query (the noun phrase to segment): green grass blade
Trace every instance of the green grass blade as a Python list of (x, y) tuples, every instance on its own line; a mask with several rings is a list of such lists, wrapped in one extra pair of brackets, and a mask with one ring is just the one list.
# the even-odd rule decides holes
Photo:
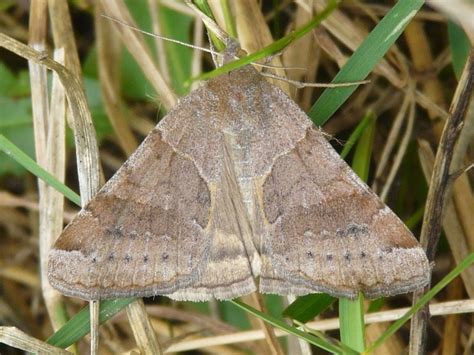
[(380, 311), (386, 302), (385, 298), (381, 297), (371, 301), (366, 313), (369, 313), (376, 312)]
[(423, 207), (418, 208), (409, 218), (404, 221), (405, 225), (411, 230), (412, 230), (422, 221), (425, 210), (425, 206), (421, 206)]
[(230, 0), (220, 0), (222, 10), (225, 24), (226, 24), (226, 29), (229, 35), (234, 38), (237, 38), (238, 35), (236, 30), (234, 17), (232, 13), (231, 8), (229, 1)]
[(352, 163), (352, 168), (361, 179), (366, 182), (368, 178), (370, 166), (372, 151), (373, 144), (375, 132), (375, 116), (368, 122), (370, 123), (363, 132), (357, 144)]
[(357, 351), (362, 352), (365, 348), (365, 337), (364, 314), (363, 306), (364, 304), (364, 298), (361, 292), (356, 300), (351, 300), (344, 298), (339, 299), (339, 311), (340, 333), (342, 343)]
[[(332, 81), (332, 83), (344, 83), (364, 80), (382, 58), (402, 32), (406, 26), (425, 2), (422, 0), (400, 0), (395, 5), (371, 32)], [(326, 89), (313, 106), (309, 113), (309, 115), (316, 124), (320, 126), (325, 123), (356, 89), (358, 85), (353, 86), (333, 88)]]
[(373, 112), (369, 111), (371, 112), (368, 112), (357, 126), (345, 144), (343, 149), (340, 155), (342, 159), (345, 159), (355, 144), (361, 136), (367, 127), (375, 120), (375, 116)]
[[(365, 334), (364, 319), (363, 302), (364, 298), (361, 292), (356, 300), (351, 300), (343, 298), (339, 299), (339, 315), (341, 339), (342, 343), (358, 351), (363, 351), (365, 347)], [(352, 164), (352, 168), (362, 180), (367, 181), (370, 165), (375, 128), (375, 115), (368, 113), (364, 119), (368, 117), (367, 121), (369, 122), (362, 131), (360, 138), (357, 144)]]
[(324, 294), (311, 294), (299, 297), (285, 309), (282, 313), (284, 317), (288, 317), (298, 321), (302, 323), (305, 323), (311, 320), (330, 306), (336, 299), (330, 295)]
[(265, 47), (261, 50), (226, 64), (221, 67), (191, 79), (191, 81), (198, 80), (207, 80), (226, 73), (233, 70), (267, 57), (282, 50), (292, 42), (302, 37), (321, 23), (337, 6), (339, 2), (332, 0), (326, 8), (305, 25), (299, 29), (276, 41)]
[[(50, 337), (47, 341), (50, 344), (62, 348), (66, 348), (79, 340), (90, 332), (90, 314), (89, 305), (87, 305), (61, 328)], [(101, 301), (100, 305), (99, 322), (101, 324), (112, 317), (129, 304), (135, 300), (135, 298), (122, 298), (118, 299)]]
[(448, 32), (450, 45), (450, 49), (452, 58), (452, 66), (458, 80), (459, 80), (468, 57), (471, 46), (468, 38), (464, 30), (460, 26), (450, 21), (448, 23)]
[(77, 205), (81, 206), (80, 196), (68, 187), (60, 182), (52, 175), (35, 162), (35, 161), (17, 147), (4, 136), (0, 134), (0, 150), (5, 152), (8, 156), (12, 158), (33, 174), (55, 189)]
[(460, 274), (474, 263), (474, 253), (472, 253), (466, 258), (455, 268), (421, 298), (407, 313), (394, 323), (373, 343), (367, 348), (364, 354), (370, 354), (388, 338), (401, 328), (413, 315), (430, 301), (439, 292), (447, 285), (451, 282)]
[(289, 326), (285, 322), (281, 320), (259, 311), (248, 305), (239, 301), (233, 300), (228, 302), (230, 302), (236, 306), (257, 317), (263, 320), (271, 325), (288, 333), (296, 336), (307, 341), (307, 342), (332, 353), (341, 353), (344, 351), (349, 351), (349, 349), (343, 348), (339, 345), (333, 344), (328, 341), (321, 339), (309, 334), (302, 331), (294, 327)]

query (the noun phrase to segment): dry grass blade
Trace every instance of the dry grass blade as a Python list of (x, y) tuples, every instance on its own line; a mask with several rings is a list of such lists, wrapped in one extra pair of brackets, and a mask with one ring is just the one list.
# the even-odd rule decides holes
[[(160, 97), (160, 101), (167, 110), (174, 106), (177, 99), (175, 94), (163, 78), (156, 65), (148, 49), (143, 40), (137, 32), (128, 27), (118, 25), (117, 28), (121, 37), (122, 41), (129, 51), (133, 56)], [(131, 16), (122, 0), (117, 1), (101, 1), (102, 6), (105, 10), (106, 14), (119, 19), (135, 27), (136, 27)]]
[[(466, 242), (470, 249), (470, 250), (474, 250), (474, 218), (471, 217), (474, 215), (474, 196), (469, 179), (467, 174), (463, 174), (455, 180), (453, 187), (454, 202), (459, 220), (460, 220), (465, 236)], [(474, 100), (471, 100), (468, 107), (465, 120), (453, 153), (453, 159), (451, 167), (451, 172), (455, 172), (465, 166), (466, 162), (465, 158), (469, 148), (474, 140)], [(474, 297), (474, 294), (470, 293), (470, 297)]]
[[(53, 80), (53, 91), (51, 101), (51, 111), (50, 113), (47, 77), (47, 70), (44, 66), (30, 61), (29, 65), (30, 71), (31, 96), (33, 104), (33, 123), (34, 127), (36, 159), (39, 164), (50, 171), (60, 180), (64, 181), (64, 141), (65, 109), (64, 94), (56, 76)], [(54, 240), (62, 228), (63, 196), (38, 179), (39, 195), (39, 236), (41, 271), (41, 280), (44, 299), (54, 329), (59, 329), (65, 322), (62, 310), (63, 306), (60, 294), (52, 288), (47, 280), (47, 256)], [(47, 1), (38, 1), (31, 4), (31, 15), (29, 25), (30, 32), (29, 43), (32, 47), (40, 51), (45, 51), (47, 8)], [(64, 59), (64, 50), (59, 57), (60, 61)]]
[[(302, 38), (291, 45), (282, 53), (283, 60), (285, 67), (295, 67), (308, 68), (312, 63), (312, 59), (304, 53), (310, 52), (312, 53), (316, 48), (314, 36), (309, 35)], [(314, 15), (311, 4), (312, 4), (312, 0), (305, 0), (296, 2), (297, 7), (296, 12), (292, 21), (288, 27), (292, 30), (299, 28), (311, 20)], [(307, 70), (289, 70), (287, 76), (289, 79), (297, 81), (303, 81), (307, 73)]]
[[(446, 203), (443, 219), (443, 228), (447, 238), (454, 259), (457, 265), (465, 258), (469, 255), (469, 250), (472, 250), (466, 242), (466, 238), (456, 210), (454, 204), (453, 198), (449, 198)], [(428, 142), (421, 140), (420, 139), (419, 144), (418, 152), (423, 172), (428, 182), (431, 175), (432, 176), (435, 157), (433, 152)], [(474, 299), (474, 266), (469, 267), (461, 275), (467, 292), (470, 297)]]
[[(249, 53), (254, 53), (273, 42), (273, 38), (263, 15), (256, 1), (248, 0), (242, 0), (231, 3), (235, 8), (235, 9), (238, 38), (242, 48)], [(291, 93), (289, 84), (277, 80), (272, 83), (278, 86), (287, 93)], [(270, 63), (276, 66), (282, 66), (282, 63), (279, 57), (274, 57)], [(287, 73), (282, 69), (276, 70), (276, 74), (281, 77), (285, 77)]]
[[(455, 142), (462, 124), (472, 95), (474, 84), (474, 51), (471, 51), (462, 76), (455, 93), (450, 110), (451, 115), (448, 119), (444, 128), (436, 155), (433, 171), (431, 178), (426, 207), (420, 239), (420, 241), (425, 248), (429, 260), (434, 260), (434, 258), (441, 231), (441, 219), (445, 202), (450, 188), (449, 173)], [(428, 319), (427, 309), (416, 313), (412, 320), (411, 325), (410, 350), (412, 354), (420, 353), (424, 353), (426, 338), (426, 327)], [(414, 292), (413, 305), (417, 302), (425, 292), (425, 290)]]
[[(48, 101), (46, 67), (34, 62), (29, 61), (30, 77), (33, 117), (35, 140), (35, 150), (38, 163), (44, 165), (46, 154), (45, 150), (46, 146), (47, 119), (49, 114), (49, 108)], [(29, 27), (30, 25), (29, 45), (41, 52), (45, 51), (47, 8), (47, 0), (35, 1), (31, 6), (31, 13)], [(40, 189), (45, 188), (41, 181), (39, 184)]]
[[(283, 350), (275, 335), (274, 329), (267, 323), (259, 319), (258, 318), (258, 322), (265, 335), (265, 339), (268, 347), (269, 353), (273, 355), (283, 355)], [(254, 292), (248, 297), (253, 300), (254, 308), (263, 312), (267, 312), (265, 308), (264, 302), (260, 293)]]
[[(50, 186), (44, 186), (39, 196), (39, 204), (40, 226), (39, 235), (40, 249), (41, 275), (43, 294), (52, 318), (53, 327), (57, 330), (65, 323), (66, 319), (60, 316), (64, 313), (60, 311), (63, 307), (61, 295), (55, 290), (51, 286), (48, 281), (47, 276), (48, 255), (53, 244), (63, 227), (63, 221), (64, 199), (63, 195)], [(48, 119), (48, 130), (46, 139), (45, 156), (46, 161), (44, 167), (60, 181), (64, 183), (65, 177), (65, 134), (66, 112), (66, 101), (64, 89), (61, 84), (58, 76), (54, 73), (52, 85), (50, 112)], [(55, 52), (55, 59), (61, 64), (64, 60), (64, 48)]]
[(442, 108), (435, 103), (428, 97), (420, 91), (416, 90), (415, 95), (416, 100), (419, 105), (424, 108), (428, 111), (435, 111), (439, 117), (443, 119), (444, 120), (448, 118), (448, 113)]
[(160, 72), (161, 72), (165, 81), (169, 83), (170, 81), (170, 74), (168, 64), (168, 60), (165, 54), (165, 49), (164, 42), (158, 36), (162, 36), (162, 34), (159, 17), (158, 7), (159, 1), (152, 0), (148, 0), (148, 5), (150, 9), (150, 17), (151, 15), (153, 33), (158, 35), (155, 39), (155, 44), (158, 60)]
[(116, 32), (109, 21), (105, 21), (101, 16), (103, 12), (100, 2), (95, 7), (94, 15), (96, 32), (98, 57), (98, 68), (100, 80), (102, 99), (110, 121), (117, 137), (120, 145), (126, 156), (130, 156), (137, 147), (138, 143), (132, 132), (130, 127), (127, 122), (123, 109), (123, 104), (121, 100), (119, 91), (120, 83), (119, 62), (115, 61), (119, 55), (121, 50), (121, 46), (116, 36)]
[[(192, 77), (196, 77), (202, 73), (202, 66), (203, 52), (195, 48), (193, 52), (193, 57), (191, 69), (191, 73)], [(197, 47), (203, 47), (204, 27), (203, 23), (200, 21), (194, 21), (194, 35), (193, 44)], [(198, 82), (192, 82), (191, 89), (193, 90), (197, 88), (199, 84)]]
[(91, 355), (97, 355), (99, 352), (99, 319), (100, 303), (97, 301), (89, 301), (90, 313), (90, 331), (91, 337), (90, 346), (90, 351)]
[(127, 315), (138, 345), (143, 353), (147, 355), (158, 355), (162, 354), (161, 348), (146, 312), (144, 304), (142, 299), (137, 299), (127, 307)]
[[(446, 105), (444, 97), (442, 84), (439, 79), (435, 76), (424, 78), (433, 66), (433, 57), (427, 36), (422, 23), (418, 21), (412, 21), (407, 27), (405, 35), (412, 59), (414, 68), (419, 76), (426, 80), (421, 80), (422, 92), (435, 103), (444, 109)], [(437, 136), (440, 136), (443, 128), (443, 121), (435, 121), (433, 129), (436, 131)], [(432, 109), (428, 109), (428, 114), (431, 119), (439, 118), (439, 113)]]
[(405, 154), (412, 135), (415, 119), (415, 103), (412, 101), (409, 106), (408, 115), (405, 132), (404, 132), (396, 154), (393, 160), (387, 180), (380, 194), (382, 201), (386, 201), (385, 200), (388, 194), (391, 186), (402, 162), (402, 160)]
[(14, 348), (20, 349), (30, 353), (47, 354), (71, 354), (70, 352), (41, 341), (37, 339), (26, 334), (18, 329), (14, 327), (0, 327), (0, 343), (6, 344)]
[[(320, 57), (321, 49), (316, 45), (315, 35), (308, 35), (295, 42), (286, 49), (283, 53), (283, 62), (285, 67), (298, 67), (305, 68), (305, 71), (295, 70), (287, 70), (287, 77), (292, 80), (311, 82), (315, 82), (320, 62)], [(292, 21), (286, 28), (292, 30), (299, 28), (311, 20), (314, 15), (312, 4), (312, 0), (304, 0), (296, 2), (297, 8), (296, 13)], [(302, 90), (298, 90), (295, 94), (292, 90), (292, 97), (296, 98), (300, 98), (300, 105), (305, 112), (310, 109), (313, 99), (315, 89), (310, 87)], [(305, 53), (312, 53), (311, 57)], [(313, 33), (318, 31), (316, 29)]]
[(64, 48), (65, 54), (65, 66), (75, 74), (79, 80), (82, 80), (81, 67), (77, 48), (74, 36), (69, 9), (68, 3), (60, 0), (49, 0), (48, 3), (53, 37), (55, 46), (58, 48)]
[(403, 101), (397, 114), (395, 118), (391, 128), (385, 144), (378, 164), (376, 168), (375, 177), (372, 187), (374, 191), (379, 192), (380, 179), (381, 179), (389, 160), (392, 150), (394, 149), (400, 133), (402, 125), (405, 119), (407, 111), (409, 107), (410, 101), (410, 96), (407, 91), (404, 97)]

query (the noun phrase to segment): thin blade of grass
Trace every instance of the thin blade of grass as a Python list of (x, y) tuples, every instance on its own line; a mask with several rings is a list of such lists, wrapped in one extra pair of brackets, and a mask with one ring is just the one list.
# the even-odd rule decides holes
[(416, 210), (409, 218), (404, 221), (404, 222), (409, 229), (412, 230), (422, 221), (425, 210), (424, 206), (422, 206)]
[[(371, 32), (338, 73), (331, 83), (343, 83), (364, 80), (401, 34), (406, 26), (425, 2), (422, 0), (400, 0), (387, 14)], [(320, 126), (326, 122), (357, 88), (358, 84), (353, 86), (332, 88), (326, 89), (313, 106), (309, 113), (309, 115), (316, 125)]]
[[(76, 342), (86, 335), (90, 332), (89, 305), (87, 305), (70, 320), (60, 329), (47, 339), (47, 343), (61, 348), (65, 348)], [(121, 310), (135, 300), (135, 298), (122, 298), (120, 299), (106, 300), (100, 302), (99, 323), (101, 324), (111, 318)]]
[(474, 253), (472, 253), (466, 258), (437, 284), (420, 299), (405, 315), (395, 322), (373, 343), (365, 350), (364, 354), (370, 354), (388, 338), (401, 328), (414, 314), (428, 303), (439, 292), (466, 269), (474, 263)]
[(0, 134), (0, 150), (5, 152), (10, 157), (16, 161), (33, 174), (55, 189), (66, 197), (72, 202), (81, 207), (81, 197), (68, 187), (60, 182), (51, 174), (40, 166), (32, 159), (4, 136)]
[(67, 355), (72, 353), (70, 352), (53, 346), (37, 339), (33, 337), (14, 327), (4, 326), (0, 326), (0, 344), (8, 345), (6, 351), (11, 350), (7, 353), (17, 353), (8, 348), (10, 347), (23, 350), (25, 353), (48, 354), (58, 354), (56, 355), (66, 354)]
[(344, 146), (340, 155), (342, 159), (345, 159), (352, 149), (364, 132), (367, 127), (375, 120), (375, 116), (373, 112), (368, 112), (360, 122), (351, 134), (349, 138)]
[(284, 331), (288, 333), (296, 336), (307, 341), (307, 342), (332, 353), (340, 353), (344, 352), (351, 353), (356, 353), (356, 352), (348, 348), (333, 344), (329, 342), (311, 335), (300, 330), (294, 327), (288, 326), (285, 322), (281, 320), (259, 311), (251, 307), (244, 303), (240, 302), (236, 300), (229, 301), (229, 302), (251, 314), (261, 319), (275, 327)]
[(298, 321), (302, 323), (305, 323), (311, 320), (323, 311), (333, 304), (336, 298), (326, 294), (311, 294), (309, 295), (301, 296), (288, 306), (282, 313), (283, 317), (288, 317)]
[(226, 26), (226, 29), (230, 36), (234, 38), (238, 37), (237, 36), (237, 32), (235, 24), (235, 20), (231, 11), (231, 7), (229, 1), (230, 0), (220, 0), (222, 10)]
[(450, 21), (448, 23), (448, 32), (449, 38), (450, 48), (452, 59), (452, 66), (458, 80), (460, 79), (463, 69), (468, 57), (470, 48), (471, 46), (468, 38), (464, 30), (460, 26)]
[(352, 168), (357, 175), (365, 182), (367, 182), (370, 166), (372, 151), (373, 144), (375, 132), (375, 115), (369, 122), (369, 124), (363, 132), (357, 144), (352, 163)]
[(359, 139), (367, 127), (375, 120), (375, 116), (373, 112), (368, 112), (363, 118), (354, 130), (345, 144), (340, 156), (343, 159), (345, 159), (355, 144)]

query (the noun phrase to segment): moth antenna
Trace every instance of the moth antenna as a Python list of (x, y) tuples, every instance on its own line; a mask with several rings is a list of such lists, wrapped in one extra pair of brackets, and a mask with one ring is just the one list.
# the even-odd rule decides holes
[(102, 14), (101, 16), (108, 19), (141, 33), (177, 44), (183, 45), (183, 46), (199, 50), (212, 54), (214, 56), (223, 56), (223, 54), (213, 50), (198, 46), (193, 45), (185, 42), (173, 39), (163, 36), (150, 32), (140, 29), (116, 18), (112, 17), (108, 15)]
[[(181, 41), (170, 38), (151, 32), (143, 30), (135, 26), (129, 24), (121, 20), (111, 16), (103, 14), (101, 16), (122, 25), (132, 29), (138, 32), (173, 43), (179, 44), (190, 48), (203, 51), (212, 55), (214, 63), (218, 66), (218, 62), (217, 57), (223, 57), (225, 54), (219, 52), (214, 50), (203, 47), (198, 46)], [(217, 28), (220, 29), (215, 31), (219, 33), (218, 38), (224, 38), (227, 45), (231, 37), (225, 37), (225, 32), (221, 30), (215, 22), (204, 14), (198, 13), (208, 27), (213, 31)], [(306, 70), (306, 68), (300, 67), (286, 67), (278, 66), (267, 64), (256, 63), (252, 63), (253, 65), (264, 68), (274, 69), (299, 70)], [(191, 7), (196, 11), (200, 11), (195, 6), (191, 4)], [(234, 59), (238, 59), (238, 56), (234, 55), (231, 57)], [(205, 21), (201, 15), (207, 18)], [(212, 42), (210, 39), (209, 42), (212, 47)], [(212, 21), (213, 25), (209, 25)]]
[(365, 80), (352, 82), (342, 83), (307, 83), (294, 80), (293, 80), (272, 74), (268, 73), (261, 73), (261, 75), (268, 77), (273, 79), (280, 80), (287, 82), (293, 85), (297, 88), (312, 87), (324, 87), (328, 88), (345, 87), (364, 84), (370, 83), (370, 80)]
[(294, 70), (307, 70), (307, 68), (303, 67), (289, 67), (276, 65), (266, 64), (256, 63), (252, 63), (252, 65), (265, 68), (273, 69), (277, 69)]
[(349, 141), (341, 139), (340, 139), (328, 133), (324, 133), (323, 135), (328, 138), (329, 141), (334, 141), (339, 145), (342, 147)]
[(343, 146), (349, 141), (341, 139), (340, 139), (331, 134), (326, 132), (319, 126), (317, 126), (317, 130), (318, 129), (320, 134), (321, 134), (329, 141), (334, 141), (342, 147)]

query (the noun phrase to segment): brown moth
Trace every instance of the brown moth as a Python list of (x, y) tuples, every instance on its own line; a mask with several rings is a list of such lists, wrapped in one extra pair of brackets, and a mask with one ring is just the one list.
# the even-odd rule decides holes
[(52, 285), (64, 294), (90, 300), (118, 297), (164, 295), (177, 300), (203, 301), (212, 298), (231, 299), (253, 292), (300, 295), (318, 292), (352, 298), (361, 291), (369, 298), (405, 293), (426, 285), (430, 277), (430, 267), (424, 251), (404, 224), (356, 175), (339, 156), (300, 108), (278, 88), (270, 84), (250, 65), (211, 80), (182, 99), (154, 129), (135, 152), (66, 228), (52, 249), (49, 261), (49, 279)]

